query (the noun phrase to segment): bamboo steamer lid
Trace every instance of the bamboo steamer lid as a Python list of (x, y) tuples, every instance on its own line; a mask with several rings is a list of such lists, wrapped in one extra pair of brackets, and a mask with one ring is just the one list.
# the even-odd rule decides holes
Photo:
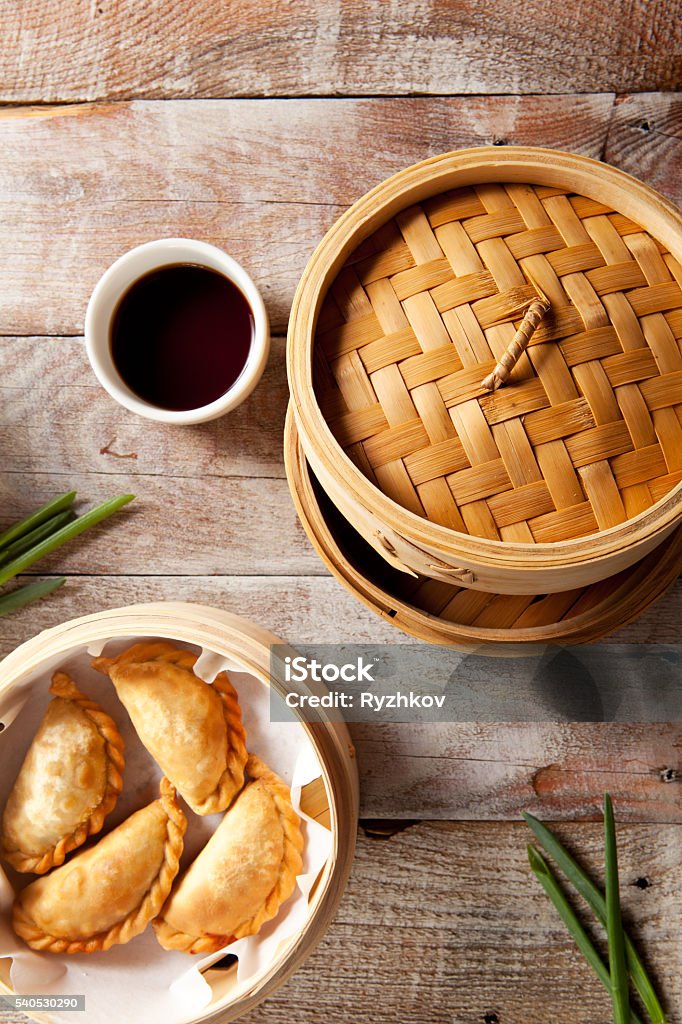
[(682, 569), (682, 527), (644, 559), (613, 577), (585, 587), (551, 594), (514, 595), (483, 592), (426, 577), (411, 577), (388, 565), (341, 515), (315, 479), (306, 460), (290, 408), (285, 433), (285, 459), (288, 481), (299, 518), (314, 548), (337, 580), (358, 600), (400, 631), (429, 643), (506, 653), (514, 646), (554, 643), (571, 644), (598, 640), (636, 618), (668, 589)]
[[(333, 850), (310, 895), (311, 913), (302, 929), (281, 945), (269, 967), (246, 985), (238, 983), (235, 969), (209, 968), (203, 975), (214, 993), (210, 1004), (193, 1020), (225, 1024), (238, 1018), (276, 990), (310, 953), (326, 931), (340, 900), (351, 868), (355, 845), (359, 797), (357, 767), (351, 739), (343, 722), (323, 720), (303, 724), (322, 764), (322, 777), (306, 785), (301, 798), (304, 811), (332, 830)], [(245, 619), (215, 608), (182, 602), (158, 602), (113, 609), (69, 621), (43, 632), (18, 647), (0, 663), (0, 693), (5, 694), (42, 666), (51, 671), (77, 649), (104, 640), (130, 636), (160, 637), (201, 646), (232, 659), (268, 686), (273, 686), (284, 696), (288, 688), (270, 659), (270, 646), (284, 644), (277, 636)], [(9, 975), (11, 960), (0, 961), (0, 993), (12, 993)], [(37, 1021), (49, 1018), (36, 1015)]]
[[(682, 216), (668, 201), (628, 175), (587, 158), (546, 150), (490, 147), (438, 156), (397, 174), (357, 202), (330, 230), (307, 266), (293, 303), (288, 342), (288, 371), (297, 426), (305, 453), (322, 486), (346, 517), (393, 567), (480, 590), (531, 595), (590, 584), (628, 567), (655, 548), (680, 520), (682, 504)], [(491, 392), (489, 379), (522, 325), (529, 340), (503, 386)], [(528, 310), (538, 299), (550, 305), (531, 337)]]

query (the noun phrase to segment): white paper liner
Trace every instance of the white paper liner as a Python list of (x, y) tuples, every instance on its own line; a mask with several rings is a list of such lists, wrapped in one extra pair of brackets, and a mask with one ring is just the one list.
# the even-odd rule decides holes
[[(78, 1020), (93, 1024), (122, 1020), (152, 1024), (183, 1024), (206, 1012), (214, 993), (200, 972), (229, 953), (238, 957), (237, 982), (239, 990), (251, 986), (267, 971), (285, 943), (300, 932), (310, 914), (308, 894), (332, 851), (332, 833), (302, 812), (300, 805), (301, 789), (322, 774), (319, 757), (300, 722), (270, 722), (268, 687), (231, 659), (187, 643), (178, 646), (201, 652), (194, 672), (209, 683), (219, 671), (227, 670), (239, 696), (250, 752), (258, 755), (290, 786), (293, 806), (301, 818), (304, 840), (303, 865), (294, 894), (257, 935), (238, 940), (220, 952), (202, 957), (161, 949), (150, 926), (138, 938), (104, 952), (66, 956), (33, 952), (17, 937), (11, 928), (11, 908), (15, 891), (37, 877), (0, 868), (0, 958), (12, 957), (11, 982), (16, 994), (66, 995), (85, 994), (85, 1010)], [(102, 832), (89, 841), (96, 841), (136, 810), (157, 798), (161, 771), (140, 742), (109, 678), (91, 668), (90, 659), (104, 651), (110, 656), (147, 637), (130, 637), (84, 646), (52, 659), (0, 699), (0, 719), (6, 727), (0, 734), (0, 804), (3, 808), (25, 755), (51, 697), (47, 690), (52, 672), (59, 667), (73, 675), (78, 687), (113, 717), (124, 738), (126, 762), (123, 791)], [(181, 871), (192, 861), (222, 819), (222, 814), (199, 817), (185, 807), (188, 822)], [(42, 1016), (61, 1024), (73, 1024), (73, 1012), (50, 1011)]]

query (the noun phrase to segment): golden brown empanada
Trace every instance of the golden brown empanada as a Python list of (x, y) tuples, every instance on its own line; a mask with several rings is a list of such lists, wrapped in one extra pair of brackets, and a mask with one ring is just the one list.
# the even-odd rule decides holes
[(100, 657), (93, 661), (93, 666), (110, 676), (142, 742), (191, 808), (200, 816), (225, 810), (244, 783), (244, 767), (247, 758), (246, 739), (237, 694), (224, 671), (209, 685), (192, 672), (197, 656), (166, 641), (136, 644), (113, 659)]
[(263, 924), (274, 917), (282, 904), (293, 893), (296, 876), (301, 872), (303, 840), (299, 818), (291, 804), (289, 789), (280, 778), (253, 754), (247, 762), (247, 771), (251, 779), (224, 817), (216, 831), (196, 859), (179, 879), (159, 917), (152, 925), (163, 948), (196, 953), (214, 952), (236, 939), (257, 933)]
[(53, 675), (50, 690), (55, 696), (48, 706), (40, 726), (27, 753), (4, 810), (0, 840), (0, 853), (17, 871), (43, 874), (54, 866), (62, 864), (67, 853), (84, 843), (88, 836), (101, 830), (105, 817), (114, 807), (122, 787), (121, 773), (124, 766), (123, 741), (113, 720), (94, 702), (81, 693), (67, 673), (58, 672)]
[(151, 919), (155, 917), (168, 895), (178, 870), (186, 823), (173, 786), (163, 777), (160, 788), (160, 798), (133, 814), (91, 848), (80, 853), (64, 865), (46, 876), (35, 881), (19, 893), (13, 908), (13, 926), (16, 933), (33, 949), (58, 953), (90, 953), (128, 942), (143, 931)]

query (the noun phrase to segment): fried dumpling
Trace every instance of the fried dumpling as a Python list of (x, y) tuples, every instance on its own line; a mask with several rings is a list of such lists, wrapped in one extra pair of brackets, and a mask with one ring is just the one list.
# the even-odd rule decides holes
[(133, 814), (94, 846), (82, 852), (48, 875), (35, 881), (19, 893), (13, 908), (13, 926), (16, 933), (33, 949), (58, 953), (90, 953), (128, 942), (142, 932), (159, 911), (167, 897), (178, 870), (186, 823), (173, 786), (163, 777), (160, 798)]
[(225, 672), (220, 673), (210, 685), (199, 679), (192, 670), (198, 656), (165, 641), (136, 644), (113, 659), (102, 657), (93, 660), (93, 666), (110, 676), (119, 697), (126, 708), (140, 739), (192, 810), (201, 815), (215, 813), (226, 809), (243, 785), (246, 759), (246, 739), (237, 695)]
[(64, 862), (66, 854), (84, 843), (87, 838), (101, 830), (105, 817), (114, 807), (122, 787), (121, 773), (124, 767), (123, 740), (113, 720), (93, 701), (80, 692), (71, 678), (64, 671), (53, 674), (50, 692), (54, 694), (22, 765), (5, 807), (0, 836), (0, 853), (17, 871), (41, 874)]
[(273, 918), (294, 890), (296, 876), (301, 872), (303, 840), (299, 817), (292, 808), (288, 786), (256, 756), (250, 756), (246, 770), (251, 779), (226, 814), (215, 832), (196, 859), (178, 880), (158, 919), (152, 924), (162, 947), (193, 953), (205, 953), (217, 951), (232, 941), (258, 932), (263, 924)]

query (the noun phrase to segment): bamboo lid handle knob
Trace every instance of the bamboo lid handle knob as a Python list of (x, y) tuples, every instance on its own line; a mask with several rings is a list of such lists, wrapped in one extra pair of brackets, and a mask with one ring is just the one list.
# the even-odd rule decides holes
[(528, 345), (530, 339), (546, 313), (550, 307), (550, 301), (544, 296), (540, 296), (532, 300), (514, 337), (508, 347), (491, 374), (486, 377), (481, 383), (481, 387), (487, 391), (493, 392), (507, 381), (511, 372)]

